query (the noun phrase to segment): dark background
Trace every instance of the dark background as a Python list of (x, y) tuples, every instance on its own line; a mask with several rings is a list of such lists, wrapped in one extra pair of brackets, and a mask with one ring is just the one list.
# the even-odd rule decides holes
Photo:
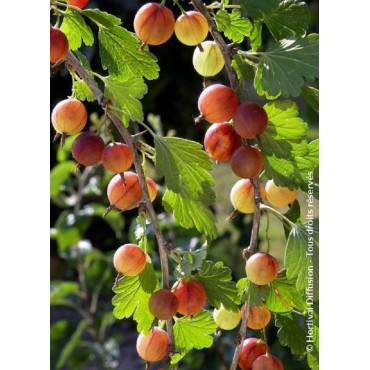
[[(160, 115), (164, 132), (174, 130), (178, 136), (202, 142), (208, 124), (204, 123), (194, 126), (192, 117), (198, 116), (197, 100), (202, 88), (203, 79), (193, 69), (191, 60), (194, 48), (180, 44), (174, 35), (166, 44), (149, 48), (158, 58), (161, 70), (159, 80), (147, 81), (149, 91), (142, 101), (146, 118), (149, 113)], [(244, 276), (244, 261), (240, 258), (242, 249), (248, 244), (251, 218), (238, 215), (231, 226), (224, 220), (232, 209), (228, 199), (231, 187), (236, 179), (226, 164), (216, 167), (212, 174), (216, 180), (216, 192), (218, 199), (218, 204), (215, 208), (219, 222), (219, 238), (211, 244), (209, 259), (222, 260), (233, 270), (235, 280)], [(143, 364), (136, 352), (135, 346), (137, 334), (135, 323), (130, 320), (115, 321), (107, 335), (116, 339), (119, 346), (118, 360), (112, 360), (109, 366), (96, 358), (91, 358), (83, 365), (77, 362), (71, 363), (65, 368), (91, 369), (102, 369), (106, 368), (129, 369), (144, 368)], [(192, 351), (180, 364), (180, 369), (226, 369), (231, 360), (234, 348), (233, 342), (235, 330), (216, 337), (212, 348), (204, 351)], [(110, 256), (117, 247), (132, 239), (132, 232), (137, 212), (124, 212), (125, 230), (121, 239), (117, 240), (111, 228), (99, 218), (94, 218), (84, 235), (84, 239), (89, 240), (94, 247)], [(128, 30), (133, 31), (133, 19), (136, 12), (145, 2), (140, 1), (104, 0), (92, 0), (87, 7), (106, 11), (122, 19), (123, 24)], [(76, 263), (71, 256), (59, 252), (56, 243), (53, 239), (51, 245), (51, 280), (77, 280)], [(74, 310), (63, 307), (53, 307), (51, 311), (51, 320), (52, 324), (61, 319), (66, 319), (70, 325), (70, 330), (65, 331), (66, 335), (57, 342), (51, 355), (52, 369), (58, 357), (58, 352), (67, 341), (81, 318)], [(66, 70), (62, 66), (53, 77), (51, 81), (50, 109), (71, 94), (71, 80)], [(270, 323), (267, 332), (272, 352), (283, 360), (286, 369), (309, 369), (305, 360), (299, 361), (291, 355), (289, 350), (281, 346), (277, 340), (275, 327)], [(309, 140), (318, 137), (318, 115), (300, 99), (295, 99), (300, 107), (300, 114), (310, 125)], [(175, 226), (177, 246), (184, 247), (203, 243), (195, 230), (185, 231)], [(114, 280), (113, 272), (111, 279), (103, 291), (99, 299), (98, 309), (101, 314), (112, 311), (111, 301), (113, 294), (111, 290)], [(277, 239), (273, 247), (278, 258), (282, 261), (284, 242), (284, 234), (281, 225), (273, 222), (270, 236)], [(105, 75), (101, 69), (97, 43), (92, 47), (82, 47), (81, 51), (90, 60), (93, 70)], [(318, 1), (308, 1), (311, 12), (311, 25), (308, 33), (318, 32)], [(51, 202), (51, 228), (54, 226), (63, 209)], [(88, 271), (87, 277), (92, 287), (98, 282), (101, 272), (97, 266), (94, 270)], [(103, 195), (87, 194), (85, 201), (94, 201), (109, 206), (103, 190)], [(266, 101), (255, 94), (252, 84), (248, 84), (250, 99), (262, 104)], [(97, 112), (100, 116), (103, 111), (94, 103), (85, 103), (89, 113)], [(51, 144), (51, 166), (55, 167), (58, 144)], [(210, 81), (228, 83), (224, 70)], [(269, 32), (264, 28), (264, 47), (272, 42)], [(158, 196), (154, 204), (158, 213), (164, 212)], [(176, 18), (180, 13), (169, 0), (167, 6), (174, 11)], [(151, 255), (154, 263), (159, 268), (156, 253), (154, 249)], [(163, 227), (168, 228), (167, 218), (163, 215)], [(250, 331), (247, 336), (258, 335), (260, 333)], [(266, 244), (261, 239), (261, 249)], [(55, 136), (52, 129), (49, 137)], [(190, 6), (184, 6), (186, 10), (191, 10)], [(161, 179), (154, 179), (161, 185)], [(90, 337), (86, 335), (85, 340), (90, 341)], [(96, 28), (92, 26), (94, 33)]]

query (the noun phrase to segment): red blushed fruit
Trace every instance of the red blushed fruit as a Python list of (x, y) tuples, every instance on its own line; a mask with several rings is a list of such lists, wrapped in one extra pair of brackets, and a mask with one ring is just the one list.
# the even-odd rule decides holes
[(151, 297), (149, 301), (149, 309), (153, 316), (161, 320), (166, 320), (170, 319), (178, 312), (179, 302), (175, 294), (170, 291), (165, 289), (162, 289), (155, 292)]
[(125, 244), (117, 249), (114, 255), (113, 259), (113, 263), (116, 271), (124, 275), (129, 276), (133, 276), (137, 275), (144, 270), (146, 265), (147, 257), (144, 251), (138, 246), (134, 244)]
[(99, 137), (92, 133), (88, 132), (84, 132), (77, 137), (73, 143), (71, 152), (74, 159), (80, 164), (86, 166), (91, 166), (95, 165), (99, 163), (105, 146), (103, 140)]
[(221, 162), (225, 162), (230, 160), (235, 150), (241, 146), (241, 139), (239, 135), (237, 135), (232, 125), (226, 122), (225, 123), (213, 124), (207, 131), (205, 135), (204, 141), (204, 145), (207, 152), (212, 158), (216, 160)]
[(236, 111), (233, 117), (233, 124), (236, 132), (241, 136), (248, 139), (252, 139), (259, 135), (263, 133), (267, 127), (268, 123), (268, 116), (264, 108), (257, 104), (249, 102), (240, 105)]
[[(132, 172), (128, 171), (123, 174), (125, 181), (125, 185), (123, 184), (121, 176), (119, 174), (113, 177), (108, 186), (107, 191), (108, 198), (111, 204), (117, 208), (121, 210), (126, 210), (134, 208), (138, 206), (142, 197), (142, 190), (139, 181), (138, 176)], [(155, 183), (151, 178), (147, 177), (147, 183), (151, 202), (153, 201), (157, 194), (157, 187)]]
[(79, 100), (75, 99), (67, 99), (60, 102), (54, 107), (51, 118), (53, 126), (58, 133), (63, 134), (73, 135), (79, 133), (85, 126), (87, 122), (87, 112), (85, 106)]
[(263, 167), (263, 158), (261, 152), (257, 148), (250, 146), (243, 146), (235, 151), (231, 159), (231, 167), (234, 173), (238, 176), (242, 178), (252, 178), (258, 175), (261, 171)]
[(104, 167), (109, 171), (116, 174), (121, 173), (129, 169), (133, 163), (134, 156), (132, 151), (127, 145), (120, 143), (111, 143), (104, 148), (101, 159)]
[(134, 30), (137, 35), (145, 44), (152, 45), (159, 45), (164, 43), (172, 36), (174, 29), (175, 21), (173, 13), (168, 8), (157, 3), (147, 3), (139, 9), (134, 19)]
[(254, 362), (259, 356), (265, 355), (268, 348), (264, 342), (256, 338), (249, 338), (244, 340), (243, 344), (240, 358), (238, 364), (242, 370), (251, 370)]
[(144, 360), (148, 362), (152, 362), (159, 361), (168, 354), (168, 349), (169, 341), (168, 334), (163, 330), (155, 326), (150, 332), (147, 336), (141, 333), (137, 339), (136, 345), (136, 349), (140, 357)]
[(271, 283), (276, 277), (278, 273), (278, 263), (275, 257), (269, 254), (259, 252), (261, 253), (256, 253), (249, 258), (246, 263), (246, 273), (249, 280), (253, 283), (259, 285), (265, 285)]
[(179, 302), (178, 312), (183, 315), (194, 315), (201, 311), (204, 306), (206, 302), (206, 295), (203, 287), (200, 282), (194, 279), (187, 280), (185, 279), (181, 279), (174, 292)]
[(238, 106), (238, 100), (237, 96), (234, 91), (230, 88), (226, 86), (219, 84), (215, 84), (208, 87), (203, 91), (199, 97), (198, 102), (198, 108), (201, 113), (202, 117), (211, 123), (218, 123), (223, 122), (227, 120), (232, 117)]
[(65, 34), (60, 30), (51, 26), (50, 27), (50, 63), (57, 63), (63, 61), (66, 57), (68, 53), (69, 49), (69, 45), (68, 40)]
[(68, 4), (71, 5), (75, 6), (82, 9), (89, 3), (89, 0), (72, 0), (68, 1)]
[(252, 370), (284, 370), (284, 368), (283, 364), (280, 359), (274, 356), (265, 354), (266, 355), (259, 356), (254, 362), (252, 368)]
[[(271, 317), (271, 314), (269, 310), (264, 306), (257, 307), (250, 306), (249, 311), (247, 325), (250, 329), (258, 330), (262, 329), (267, 326), (270, 321)], [(242, 307), (241, 312), (241, 317), (245, 316), (244, 315), (245, 309), (245, 303)]]

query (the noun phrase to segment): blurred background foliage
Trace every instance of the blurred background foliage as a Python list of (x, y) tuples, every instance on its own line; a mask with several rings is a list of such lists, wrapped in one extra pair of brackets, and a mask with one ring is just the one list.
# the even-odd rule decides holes
[[(135, 322), (131, 320), (116, 320), (112, 313), (112, 286), (116, 276), (112, 263), (113, 252), (122, 244), (135, 241), (135, 232), (141, 232), (136, 222), (137, 210), (122, 212), (112, 211), (104, 221), (101, 215), (109, 204), (106, 194), (106, 187), (112, 175), (106, 172), (101, 165), (83, 170), (79, 174), (74, 171), (75, 163), (71, 157), (70, 150), (74, 137), (69, 137), (63, 150), (55, 143), (51, 144), (51, 248), (50, 252), (51, 306), (51, 369), (130, 369), (145, 368), (135, 349), (137, 335)], [(161, 71), (159, 80), (148, 81), (149, 92), (143, 99), (144, 111), (148, 121), (166, 134), (176, 135), (201, 142), (209, 125), (204, 122), (195, 126), (192, 117), (198, 116), (197, 99), (202, 89), (203, 80), (192, 67), (193, 48), (185, 46), (172, 37), (166, 44), (149, 48), (158, 58)], [(208, 248), (208, 259), (221, 260), (233, 270), (233, 279), (237, 280), (245, 276), (244, 261), (241, 257), (242, 250), (249, 244), (252, 216), (239, 214), (232, 222), (226, 220), (232, 209), (229, 198), (230, 190), (237, 179), (227, 164), (216, 165), (212, 173), (216, 181), (217, 202), (213, 208), (217, 215), (219, 236)], [(180, 369), (227, 369), (233, 355), (236, 330), (218, 334), (211, 349), (190, 352), (180, 364)], [(154, 203), (165, 236), (179, 248), (188, 249), (199, 247), (205, 241), (196, 230), (185, 230), (179, 227), (170, 214), (165, 214), (160, 201), (164, 191), (162, 179), (157, 178), (153, 169), (149, 165), (148, 173), (159, 185), (159, 194)], [(91, 0), (89, 7), (106, 11), (120, 17), (128, 30), (133, 31), (133, 17), (144, 1)], [(306, 360), (300, 361), (292, 356), (289, 349), (282, 347), (277, 340), (277, 329), (271, 322), (267, 329), (268, 341), (274, 354), (281, 358), (286, 369), (308, 369)], [(71, 95), (71, 80), (66, 69), (62, 65), (51, 78), (50, 111), (60, 101)], [(272, 254), (277, 257), (282, 267), (284, 250), (286, 241), (282, 224), (271, 216), (269, 234)], [(309, 140), (317, 139), (318, 135), (318, 116), (302, 99), (297, 98), (301, 116), (309, 125)], [(93, 46), (80, 49), (91, 62), (93, 70), (104, 74), (99, 63), (98, 48)], [(308, 1), (311, 13), (311, 24), (309, 32), (318, 32), (318, 0)], [(96, 103), (86, 103), (92, 125), (99, 125), (102, 112)], [(158, 272), (160, 267), (154, 236), (149, 226), (149, 253)], [(266, 216), (262, 216), (260, 231), (260, 249), (264, 250), (267, 246), (266, 232)], [(252, 85), (247, 85), (251, 100), (264, 104), (264, 99), (256, 95)], [(210, 81), (228, 83), (226, 73), (222, 72)], [(305, 194), (299, 194), (302, 215), (305, 214)], [(269, 32), (264, 30), (264, 47), (272, 42)], [(168, 5), (178, 17), (179, 11), (168, 0)], [(247, 336), (259, 336), (258, 332), (249, 330)], [(165, 364), (156, 364), (151, 369), (157, 369)], [(51, 142), (54, 134), (52, 129), (50, 135)], [(120, 140), (114, 129), (113, 134)], [(315, 208), (318, 216), (318, 204)]]

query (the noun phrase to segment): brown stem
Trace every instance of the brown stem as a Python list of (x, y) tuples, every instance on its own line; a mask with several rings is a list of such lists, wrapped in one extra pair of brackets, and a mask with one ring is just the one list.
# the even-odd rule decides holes
[[(165, 247), (166, 243), (160, 229), (158, 220), (152, 204), (150, 200), (146, 179), (142, 168), (140, 156), (135, 144), (136, 142), (136, 138), (131, 136), (121, 120), (107, 108), (107, 114), (119, 132), (125, 142), (134, 153), (134, 166), (139, 179), (143, 194), (142, 201), (145, 205), (146, 210), (150, 220), (157, 240), (160, 257), (162, 272), (162, 282), (163, 288), (168, 289), (170, 288), (169, 279), (169, 271), (167, 255)], [(72, 52), (69, 52), (66, 59), (67, 66), (73, 69), (88, 86), (93, 93), (100, 105), (104, 108), (108, 102), (104, 97), (103, 93), (96, 84), (89, 74), (84, 68)], [(171, 319), (167, 321), (167, 330), (170, 341), (170, 352), (174, 353), (175, 349), (175, 345), (173, 331), (173, 323)]]
[[(209, 24), (211, 35), (218, 46), (224, 58), (226, 68), (230, 83), (232, 89), (237, 90), (238, 85), (238, 81), (236, 73), (232, 66), (232, 48), (228, 45), (227, 45), (222, 36), (217, 29), (217, 27), (208, 10), (201, 0), (192, 0), (193, 7), (204, 15)], [(258, 177), (251, 179), (254, 189), (255, 201), (254, 216), (251, 237), (249, 249), (248, 248), (249, 255), (256, 253), (258, 246), (258, 235), (260, 220), (260, 212), (261, 214), (260, 205), (261, 201), (260, 184)], [(248, 308), (248, 304), (246, 301), (246, 308), (243, 317), (241, 326), (236, 338), (236, 347), (231, 365), (229, 370), (236, 370), (242, 348), (243, 342), (246, 336), (247, 326), (247, 321), (249, 312)], [(239, 93), (239, 100), (243, 100), (241, 93)]]

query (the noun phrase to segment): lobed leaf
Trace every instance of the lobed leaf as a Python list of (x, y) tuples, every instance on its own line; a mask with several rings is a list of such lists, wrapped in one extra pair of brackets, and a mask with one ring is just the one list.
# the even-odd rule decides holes
[(144, 270), (138, 275), (130, 277), (126, 276), (122, 277), (118, 282), (117, 286), (113, 287), (113, 292), (116, 294), (111, 302), (115, 307), (113, 312), (115, 317), (118, 319), (128, 318), (132, 316), (134, 320), (138, 323), (137, 330), (145, 334), (149, 333), (154, 318), (149, 309), (148, 304), (151, 294), (155, 291), (158, 286), (158, 283), (152, 264), (148, 262)]
[(264, 94), (268, 97), (275, 97), (281, 94), (283, 97), (296, 96), (300, 95), (304, 81), (314, 82), (319, 76), (319, 70), (318, 66), (319, 56), (319, 39), (317, 34), (311, 34), (304, 38), (299, 38), (294, 36), (280, 41), (265, 52), (261, 52), (262, 59), (254, 81), (255, 87), (260, 96)]
[(236, 286), (239, 292), (240, 302), (248, 302), (249, 305), (253, 306), (258, 307), (263, 305), (266, 298), (270, 292), (270, 286), (268, 285), (260, 286), (253, 283), (248, 280), (248, 278), (242, 278), (237, 282)]
[(185, 316), (177, 320), (173, 328), (176, 346), (176, 349), (181, 353), (189, 351), (194, 348), (199, 350), (203, 348), (208, 348), (212, 346), (213, 342), (213, 337), (211, 336), (215, 331), (217, 326), (211, 316), (210, 311), (203, 310), (193, 317)]
[(82, 39), (86, 46), (92, 46), (94, 43), (94, 37), (91, 29), (86, 23), (82, 16), (77, 12), (71, 9), (67, 9), (64, 15), (63, 22), (60, 29), (62, 30), (67, 37), (69, 44), (70, 50), (75, 50), (80, 48), (82, 44)]
[(211, 305), (219, 309), (221, 304), (228, 310), (235, 312), (239, 312), (238, 303), (239, 305), (238, 293), (235, 282), (232, 281), (231, 270), (227, 267), (223, 266), (223, 262), (218, 262), (215, 264), (210, 261), (204, 261), (201, 269), (195, 276), (196, 279), (200, 281), (206, 293), (208, 299)]
[(215, 18), (218, 30), (224, 33), (225, 36), (231, 40), (238, 43), (242, 43), (245, 37), (250, 37), (253, 27), (252, 23), (246, 18), (242, 18), (239, 10), (233, 10), (231, 14), (224, 10), (220, 10), (216, 13)]

